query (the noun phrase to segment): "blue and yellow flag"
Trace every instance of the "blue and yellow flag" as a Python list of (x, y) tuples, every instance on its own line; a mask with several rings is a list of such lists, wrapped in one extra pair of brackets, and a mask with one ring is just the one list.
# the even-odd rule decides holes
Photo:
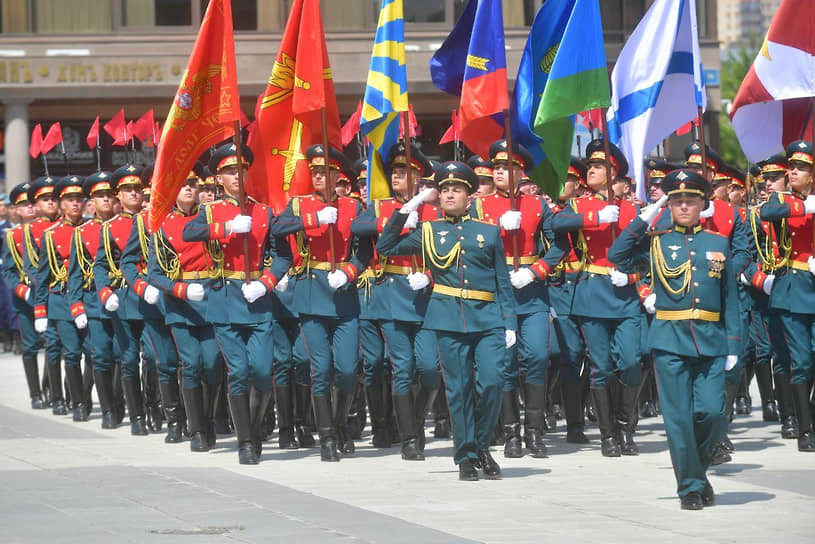
[(407, 80), (404, 41), (403, 0), (384, 0), (381, 7), (364, 97), (360, 126), (360, 130), (369, 139), (368, 197), (369, 201), (391, 197), (389, 181), (384, 170), (384, 159), (392, 146), (399, 141), (399, 114), (408, 110)]

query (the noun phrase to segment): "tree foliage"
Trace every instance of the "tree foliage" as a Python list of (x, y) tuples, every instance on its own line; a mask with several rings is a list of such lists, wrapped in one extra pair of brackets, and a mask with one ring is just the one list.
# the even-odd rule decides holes
[[(722, 100), (732, 102), (742, 82), (753, 62), (762, 44), (762, 37), (756, 36), (751, 36), (747, 43), (724, 52), (721, 65), (721, 92)], [(743, 168), (747, 161), (730, 122), (729, 116), (724, 110), (719, 117), (720, 139), (720, 152), (725, 161), (729, 164), (738, 165)], [(756, 127), (756, 130), (761, 130), (761, 127)]]

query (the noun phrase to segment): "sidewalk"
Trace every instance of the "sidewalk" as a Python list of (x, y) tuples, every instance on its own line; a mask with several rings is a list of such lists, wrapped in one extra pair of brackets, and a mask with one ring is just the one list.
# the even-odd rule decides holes
[(717, 493), (717, 505), (699, 512), (680, 511), (661, 419), (642, 419), (637, 436), (641, 456), (606, 459), (599, 454), (599, 434), (595, 425), (586, 430), (592, 443), (588, 449), (566, 444), (564, 429), (548, 435), (549, 459), (503, 459), (502, 450), (493, 452), (504, 473), (503, 481), (458, 482), (449, 441), (428, 440), (426, 462), (403, 462), (397, 448), (378, 450), (370, 447), (368, 431), (357, 445), (357, 454), (338, 463), (320, 463), (318, 449), (278, 451), (275, 440), (265, 444), (260, 466), (238, 466), (234, 436), (219, 438), (217, 448), (206, 454), (191, 454), (187, 443), (168, 446), (161, 435), (132, 437), (128, 425), (102, 432), (98, 404), (89, 423), (74, 423), (69, 416), (53, 416), (49, 410), (31, 411), (19, 356), (0, 356), (0, 542), (279, 542), (290, 539), (298, 544), (333, 542), (509, 542), (513, 543), (602, 542), (740, 542), (811, 542), (815, 521), (815, 455), (799, 453), (794, 440), (781, 440), (779, 425), (761, 422), (760, 409), (734, 420), (731, 435), (737, 449), (733, 462), (713, 469), (710, 479)]

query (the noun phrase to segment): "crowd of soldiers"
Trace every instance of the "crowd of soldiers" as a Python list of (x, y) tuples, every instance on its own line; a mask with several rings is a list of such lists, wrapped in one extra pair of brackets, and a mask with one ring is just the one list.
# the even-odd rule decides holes
[[(585, 420), (598, 422), (603, 457), (637, 456), (635, 433), (640, 416), (653, 416), (661, 406), (683, 509), (713, 505), (714, 493), (704, 474), (709, 465), (730, 461), (734, 448), (725, 431), (734, 414), (750, 411), (749, 384), (756, 377), (764, 421), (779, 422), (782, 437), (796, 440), (799, 451), (815, 451), (811, 402), (815, 295), (813, 158), (812, 143), (800, 141), (746, 173), (724, 164), (715, 151), (691, 143), (683, 166), (647, 159), (649, 202), (637, 202), (626, 159), (616, 147), (595, 139), (587, 146), (585, 159), (573, 157), (561, 195), (546, 195), (525, 175), (535, 166), (528, 150), (500, 139), (491, 146), (489, 158), (439, 163), (427, 159), (416, 144), (396, 144), (385, 161), (392, 197), (366, 202), (367, 161), (350, 165), (341, 152), (315, 145), (305, 152), (315, 192), (292, 197), (282, 214), (241, 194), (242, 177), (252, 176), (252, 151), (225, 143), (191, 171), (172, 210), (155, 232), (148, 221), (152, 168), (129, 164), (88, 176), (46, 177), (16, 186), (9, 195), (21, 223), (6, 232), (2, 268), (18, 316), (31, 406), (86, 422), (92, 410), (95, 384), (104, 429), (116, 428), (128, 415), (133, 436), (165, 431), (168, 444), (188, 440), (193, 453), (211, 450), (219, 433), (235, 431), (241, 464), (257, 464), (275, 425), (282, 449), (318, 446), (323, 462), (353, 455), (367, 418), (374, 448), (399, 447), (403, 460), (424, 460), (426, 415), (434, 413), (436, 438), (452, 437), (461, 480), (502, 477), (489, 447), (502, 443), (504, 457), (547, 457), (545, 433), (555, 427), (555, 414), (565, 417), (567, 442), (586, 445)], [(37, 355), (44, 346), (45, 366), (41, 383)]]

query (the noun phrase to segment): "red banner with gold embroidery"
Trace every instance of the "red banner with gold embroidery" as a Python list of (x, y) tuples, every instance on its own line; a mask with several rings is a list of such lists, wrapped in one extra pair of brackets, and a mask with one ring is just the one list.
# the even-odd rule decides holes
[(156, 159), (152, 185), (150, 219), (151, 227), (155, 229), (172, 209), (179, 191), (198, 157), (212, 146), (234, 135), (234, 122), (240, 119), (239, 95), (238, 91), (231, 4), (229, 0), (211, 0), (201, 24), (199, 32), (163, 129)]
[(278, 214), (286, 206), (289, 196), (312, 193), (311, 179), (304, 158), (304, 151), (310, 146), (323, 141), (321, 118), (321, 108), (326, 108), (328, 140), (331, 146), (341, 149), (340, 122), (318, 0), (294, 0), (273, 68), (266, 89), (257, 102), (255, 115), (257, 123), (249, 143), (255, 156), (247, 185), (247, 193), (257, 200), (270, 205)]

